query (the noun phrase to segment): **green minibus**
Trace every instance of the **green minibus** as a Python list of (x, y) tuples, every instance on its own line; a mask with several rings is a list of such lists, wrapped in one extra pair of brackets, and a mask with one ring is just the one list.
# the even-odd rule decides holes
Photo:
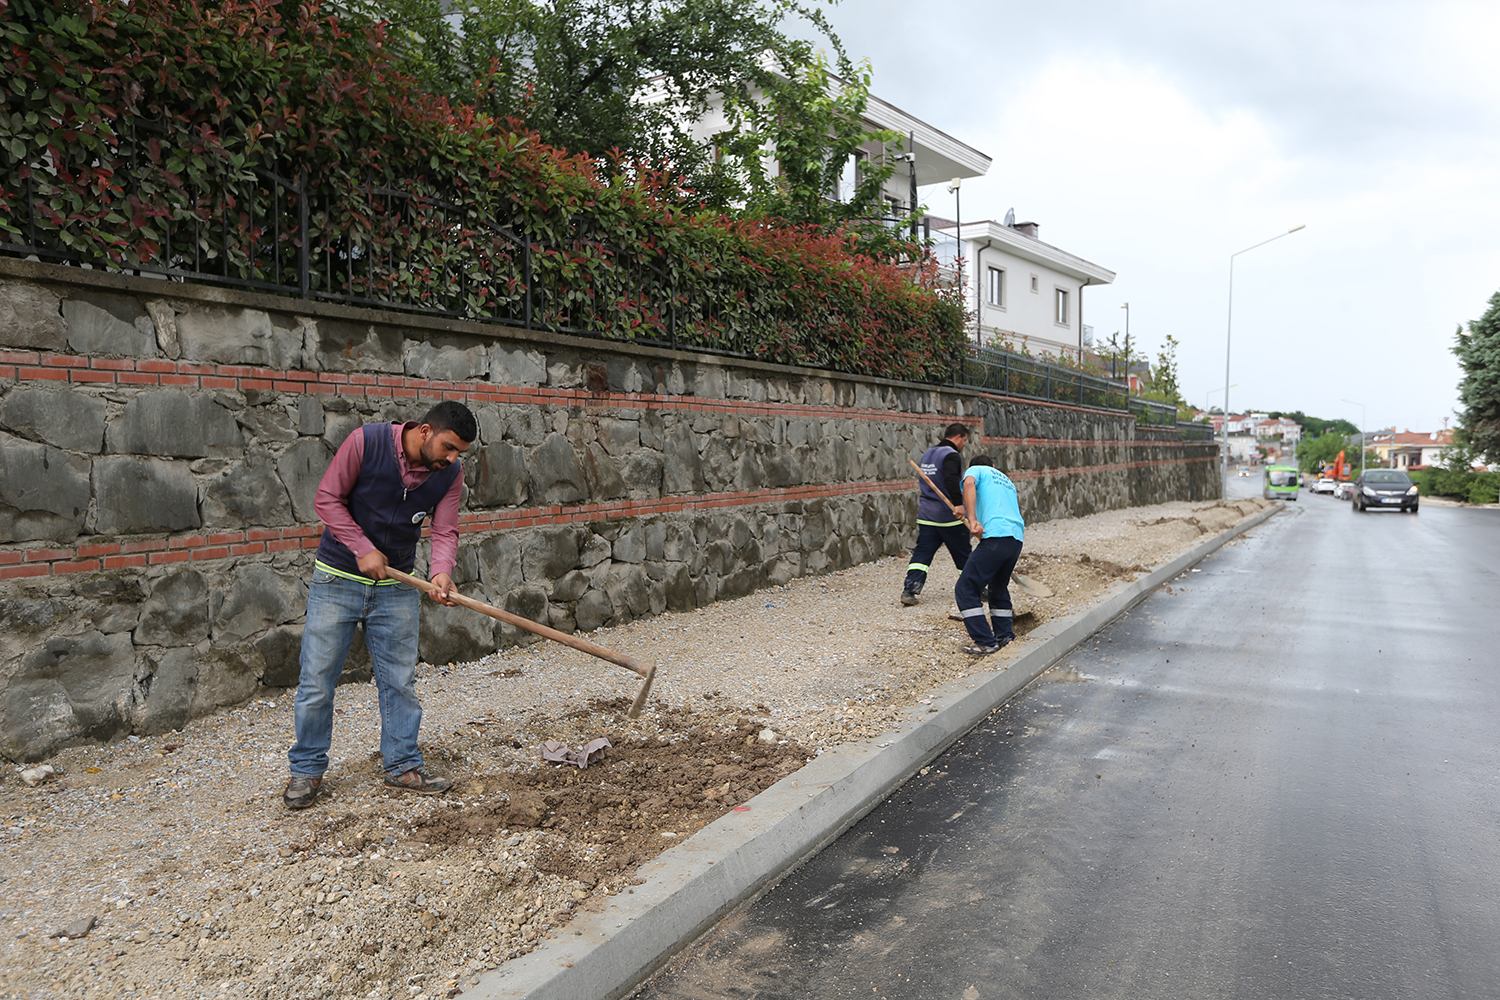
[(1297, 500), (1299, 484), (1298, 471), (1295, 467), (1277, 465), (1264, 467), (1263, 496), (1267, 499), (1284, 499)]

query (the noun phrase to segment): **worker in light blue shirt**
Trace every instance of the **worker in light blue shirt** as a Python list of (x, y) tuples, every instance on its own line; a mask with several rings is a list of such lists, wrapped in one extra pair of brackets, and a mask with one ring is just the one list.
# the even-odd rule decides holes
[[(1014, 483), (994, 466), (989, 456), (977, 456), (965, 473), (962, 487), (966, 518), (970, 532), (978, 541), (955, 586), (955, 599), (972, 643), (964, 649), (969, 655), (980, 656), (995, 653), (1015, 639), (1012, 604), (1008, 588), (1011, 576), (1021, 553), (1024, 525)], [(981, 596), (989, 588), (989, 610), (987, 615)]]

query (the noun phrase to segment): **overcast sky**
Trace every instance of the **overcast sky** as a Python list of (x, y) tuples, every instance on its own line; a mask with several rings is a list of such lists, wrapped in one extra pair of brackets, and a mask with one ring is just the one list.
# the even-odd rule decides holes
[[(1040, 225), (1041, 239), (1117, 272), (1116, 283), (1084, 292), (1084, 319), (1103, 339), (1125, 326), (1120, 303), (1130, 302), (1131, 336), (1153, 355), (1167, 333), (1178, 339), (1182, 391), (1195, 405), (1223, 402), (1230, 255), (1303, 222), (1308, 228), (1235, 258), (1230, 402), (1233, 409), (1292, 410), (1352, 420), (1374, 426), (1437, 430), (1456, 408), (1459, 370), (1451, 351), (1456, 325), (1477, 318), (1500, 285), (1500, 3), (1265, 0), (1252, 3), (964, 0), (923, 3), (845, 0), (829, 15), (852, 56), (872, 61), (876, 94), (994, 158), (989, 174), (962, 187), (964, 218), (1002, 218), (1008, 208)], [(921, 192), (932, 211), (950, 215), (953, 197), (939, 184)]]

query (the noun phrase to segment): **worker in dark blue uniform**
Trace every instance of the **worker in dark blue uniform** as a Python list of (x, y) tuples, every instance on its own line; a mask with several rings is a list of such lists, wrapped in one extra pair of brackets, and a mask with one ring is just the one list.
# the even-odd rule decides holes
[(955, 513), (954, 508), (962, 506), (962, 477), (964, 469), (961, 453), (970, 438), (966, 425), (955, 422), (946, 427), (943, 439), (926, 451), (918, 463), (924, 475), (942, 490), (940, 495), (919, 476), (918, 538), (910, 560), (900, 599), (903, 605), (910, 606), (917, 604), (928, 574), (931, 559), (941, 546), (946, 546), (958, 571), (964, 570), (971, 550), (970, 533), (963, 518)]

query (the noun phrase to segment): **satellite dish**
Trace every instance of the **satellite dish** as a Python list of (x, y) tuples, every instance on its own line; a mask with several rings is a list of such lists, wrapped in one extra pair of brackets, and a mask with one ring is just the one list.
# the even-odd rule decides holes
[(1004, 225), (1008, 227), (1014, 227), (1015, 221), (1015, 215), (1014, 208), (1010, 208), (1007, 212), (1004, 218)]

